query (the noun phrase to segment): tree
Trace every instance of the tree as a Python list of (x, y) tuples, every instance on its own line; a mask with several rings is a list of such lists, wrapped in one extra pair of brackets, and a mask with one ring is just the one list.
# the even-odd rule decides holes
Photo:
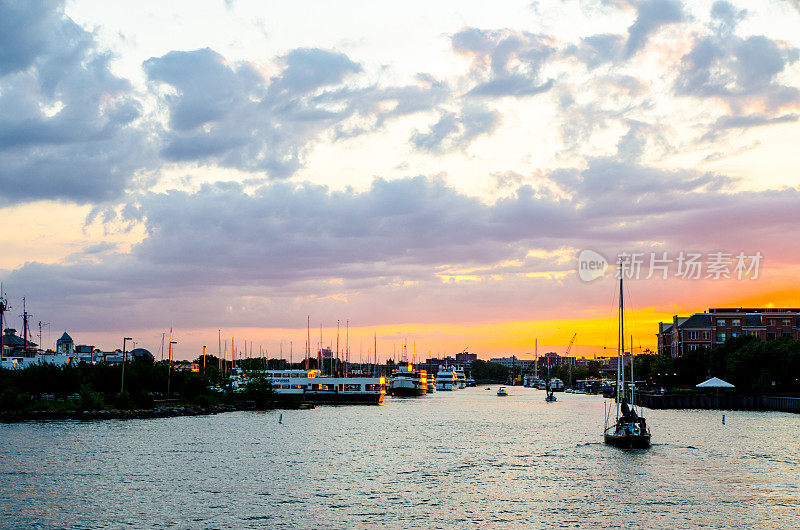
[(498, 382), (502, 383), (507, 380), (510, 369), (497, 363), (489, 362), (478, 359), (479, 360), (472, 361), (471, 366), (472, 376), (477, 383)]

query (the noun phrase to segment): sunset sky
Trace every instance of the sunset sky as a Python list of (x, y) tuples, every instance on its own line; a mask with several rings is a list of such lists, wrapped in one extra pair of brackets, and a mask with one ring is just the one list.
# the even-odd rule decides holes
[[(600, 355), (616, 346), (614, 261), (620, 252), (644, 254), (643, 273), (626, 284), (634, 347), (654, 348), (658, 321), (713, 307), (800, 306), (800, 189), (800, 2), (793, 0), (747, 2), (656, 0), (571, 0), (503, 2), (197, 2), (0, 2), (0, 276), (11, 307), (6, 324), (21, 330), (22, 296), (48, 348), (66, 329), (77, 342), (113, 351), (127, 335), (159, 357), (163, 333), (174, 328), (177, 358), (196, 358), (205, 343), (216, 354), (218, 339), (278, 355), (302, 357), (310, 315), (312, 346), (335, 344), (336, 322), (349, 323), (351, 361), (370, 354), (375, 332), (382, 360), (408, 344), (409, 355), (453, 354), (466, 348), (482, 357), (533, 352), (562, 351), (577, 332), (573, 354)], [(589, 248), (613, 263), (604, 277), (587, 283), (578, 276), (578, 254)], [(699, 254), (705, 268), (698, 279), (677, 277), (680, 252)], [(730, 257), (728, 278), (713, 279), (707, 263), (716, 252)], [(758, 269), (737, 279), (735, 257), (762, 255)], [(665, 280), (659, 271), (646, 279), (651, 253), (673, 259)]]

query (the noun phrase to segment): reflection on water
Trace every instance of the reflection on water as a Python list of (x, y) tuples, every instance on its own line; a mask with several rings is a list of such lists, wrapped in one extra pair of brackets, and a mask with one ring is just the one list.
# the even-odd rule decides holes
[(721, 425), (721, 411), (644, 411), (653, 433), (653, 447), (643, 451), (619, 450), (602, 444), (603, 398), (561, 393), (557, 403), (544, 403), (544, 392), (511, 386), (508, 398), (497, 398), (496, 387), (438, 393), (421, 399), (386, 399), (385, 407), (320, 407), (314, 410), (230, 413), (214, 416), (118, 421), (33, 423), (0, 425), (0, 504), (3, 526), (78, 527), (296, 527), (339, 528), (343, 527), (444, 528), (481, 524), (499, 528), (524, 525), (685, 527), (702, 523), (712, 526), (800, 527), (800, 415), (726, 411), (726, 425)]

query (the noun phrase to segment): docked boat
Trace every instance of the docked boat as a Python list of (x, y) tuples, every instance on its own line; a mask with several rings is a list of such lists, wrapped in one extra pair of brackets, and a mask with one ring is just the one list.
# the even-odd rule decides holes
[(456, 371), (453, 367), (440, 366), (436, 376), (436, 390), (441, 391), (450, 391), (459, 389), (458, 378)]
[(339, 377), (322, 375), (320, 370), (251, 371), (246, 373), (238, 369), (231, 376), (233, 391), (242, 391), (253, 377), (262, 377), (270, 382), (278, 398), (297, 400), (304, 403), (323, 404), (382, 404), (386, 390), (385, 377)]
[(428, 377), (427, 384), (427, 394), (432, 394), (434, 393), (436, 389), (436, 385), (435, 376), (431, 375)]
[(463, 367), (458, 367), (454, 369), (455, 374), (457, 383), (459, 389), (463, 389), (467, 387), (467, 379)]
[[(622, 262), (620, 262), (618, 345), (616, 400), (616, 418), (613, 424), (609, 425), (610, 408), (606, 413), (604, 436), (604, 443), (623, 448), (649, 448), (651, 443), (651, 434), (643, 416), (635, 411), (635, 399), (633, 382), (627, 387), (625, 381), (624, 323), (623, 286)], [(633, 371), (633, 356), (631, 352), (630, 367), (630, 382), (635, 381)]]
[(414, 370), (412, 363), (403, 363), (390, 375), (389, 382), (388, 393), (393, 396), (425, 396), (428, 390), (427, 373), (425, 370)]
[(505, 387), (503, 386), (502, 386), (498, 389), (497, 394), (497, 396), (506, 396), (508, 395)]

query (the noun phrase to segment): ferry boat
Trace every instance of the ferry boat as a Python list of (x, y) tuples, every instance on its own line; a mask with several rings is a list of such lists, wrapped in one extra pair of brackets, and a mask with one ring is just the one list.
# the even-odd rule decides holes
[(427, 392), (428, 394), (432, 394), (435, 392), (436, 388), (436, 380), (435, 376), (431, 375), (430, 375), (427, 382)]
[(454, 367), (440, 366), (436, 376), (436, 390), (445, 391), (450, 391), (459, 389), (457, 374)]
[(391, 374), (389, 381), (389, 385), (388, 394), (395, 396), (422, 396), (426, 394), (428, 389), (427, 374), (426, 370), (414, 370), (411, 363), (405, 363), (400, 365), (398, 369)]
[(386, 390), (385, 377), (338, 377), (323, 375), (320, 370), (281, 370), (251, 371), (247, 373), (237, 369), (231, 377), (233, 390), (243, 390), (252, 377), (261, 376), (267, 379), (272, 385), (278, 397), (298, 399), (302, 402), (317, 404), (382, 404)]

